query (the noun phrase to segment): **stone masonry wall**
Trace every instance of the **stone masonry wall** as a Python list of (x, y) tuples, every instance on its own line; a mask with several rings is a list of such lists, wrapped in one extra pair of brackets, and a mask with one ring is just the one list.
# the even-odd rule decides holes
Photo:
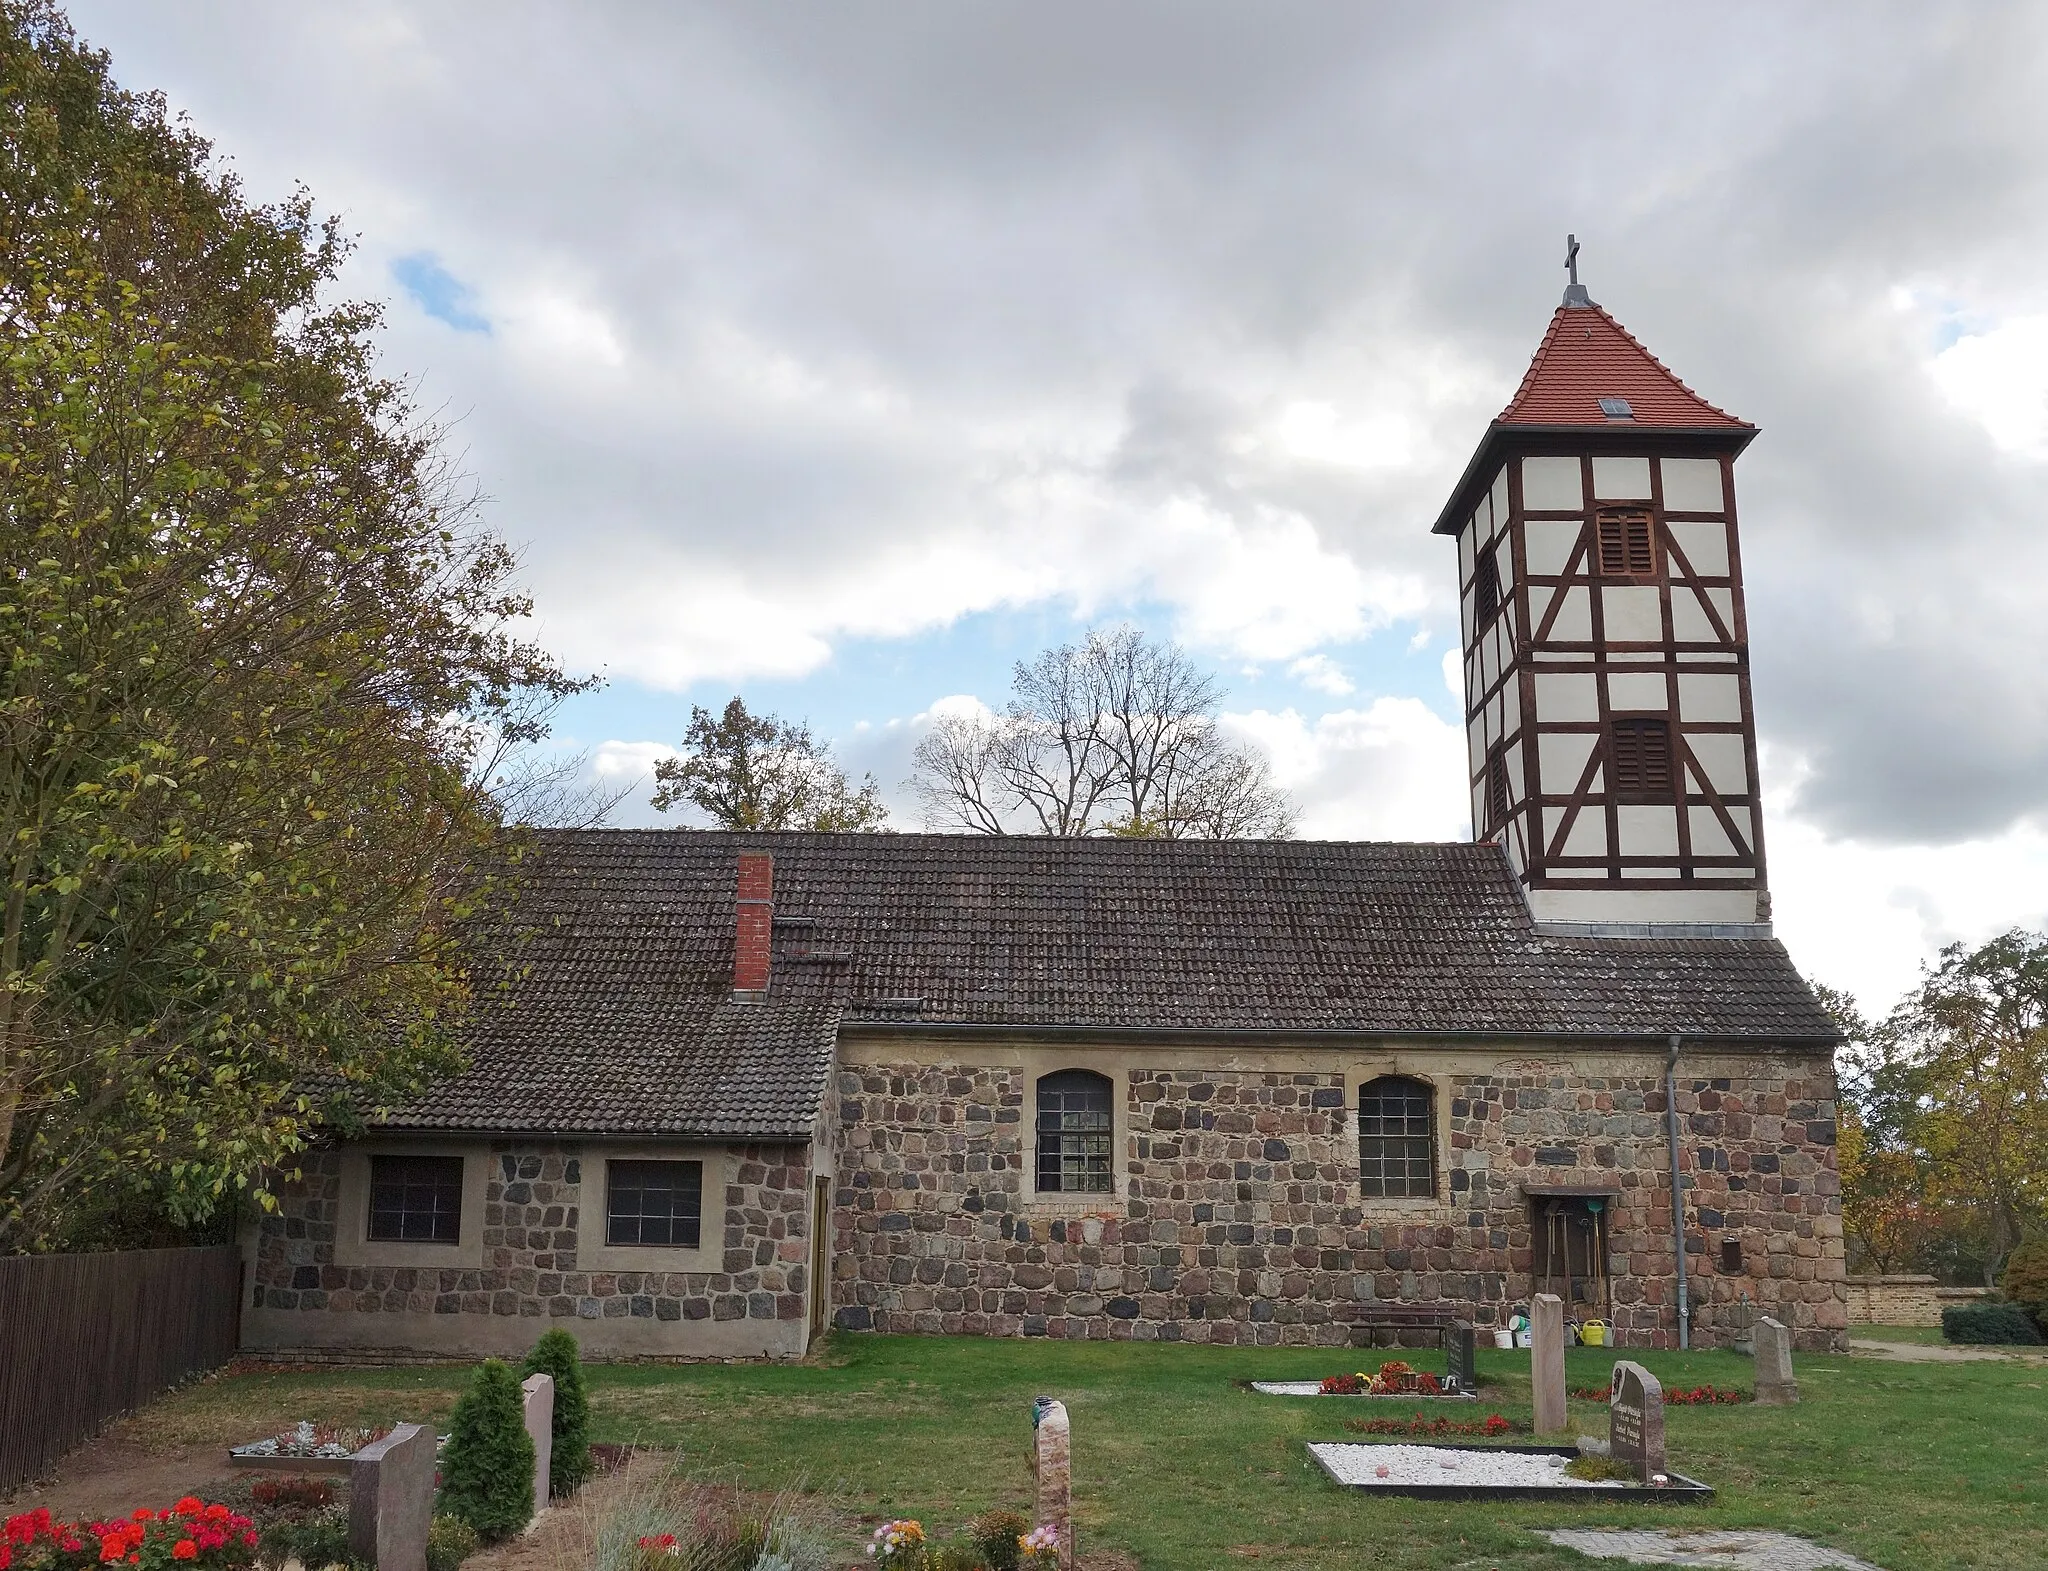
[[(1532, 1215), (1524, 1184), (1612, 1188), (1609, 1245), (1616, 1325), (1626, 1346), (1674, 1342), (1669, 1173), (1661, 1057), (1592, 1054), (1581, 1063), (1442, 1051), (1421, 1068), (1404, 1054), (1398, 1070), (1432, 1082), (1439, 1103), (1439, 1200), (1363, 1198), (1357, 1180), (1355, 1089), (1360, 1079), (1391, 1070), (1325, 1059), (1325, 1069), (1260, 1068), (1238, 1053), (1229, 1068), (1184, 1068), (1098, 1051), (1063, 1060), (1112, 1075), (1124, 1088), (1121, 1190), (1077, 1214), (1073, 1196), (1047, 1206), (1031, 1193), (1032, 1074), (1017, 1063), (948, 1061), (923, 1043), (922, 1055), (845, 1065), (839, 1077), (841, 1136), (835, 1196), (833, 1302), (840, 1327), (886, 1331), (1332, 1345), (1348, 1341), (1344, 1313), (1364, 1301), (1452, 1301), (1481, 1325), (1497, 1324), (1531, 1293)], [(1725, 1345), (1759, 1312), (1784, 1318), (1802, 1349), (1840, 1348), (1846, 1324), (1831, 1065), (1761, 1056), (1697, 1062), (1679, 1085), (1695, 1342)], [(1741, 1270), (1722, 1269), (1722, 1239), (1740, 1240)]]
[[(601, 1197), (594, 1179), (586, 1192), (587, 1146), (496, 1142), (489, 1147), (479, 1266), (337, 1265), (335, 1243), (342, 1208), (343, 1161), (336, 1149), (308, 1153), (301, 1180), (280, 1192), (280, 1209), (255, 1225), (247, 1340), (257, 1345), (352, 1346), (466, 1352), (522, 1351), (550, 1323), (567, 1324), (595, 1354), (801, 1353), (808, 1298), (809, 1148), (798, 1146), (745, 1146), (729, 1150), (721, 1204), (707, 1179), (704, 1226), (718, 1270), (673, 1271), (592, 1270), (579, 1263), (589, 1241), (602, 1242)], [(400, 1258), (406, 1245), (372, 1246)]]

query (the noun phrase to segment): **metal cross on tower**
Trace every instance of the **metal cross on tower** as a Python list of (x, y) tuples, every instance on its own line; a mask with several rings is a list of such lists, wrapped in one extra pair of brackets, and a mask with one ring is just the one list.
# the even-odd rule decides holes
[(1588, 306), (1592, 304), (1588, 290), (1578, 281), (1577, 262), (1580, 246), (1574, 234), (1569, 234), (1565, 262), (1568, 272), (1569, 283), (1561, 304), (1567, 306)]

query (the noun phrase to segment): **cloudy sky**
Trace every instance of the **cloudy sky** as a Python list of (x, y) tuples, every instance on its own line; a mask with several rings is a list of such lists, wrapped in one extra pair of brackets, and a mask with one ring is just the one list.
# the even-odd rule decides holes
[(1559, 296), (1564, 232), (1577, 231), (1592, 294), (1703, 394), (1764, 428), (1738, 470), (1776, 915), (1801, 967), (1882, 1007), (1941, 943), (2048, 920), (2048, 102), (2048, 7), (1980, 4), (1460, 5), (1093, 3), (576, 4), (73, 0), (72, 17), (129, 86), (162, 88), (264, 197), (303, 183), (360, 238), (347, 288), (388, 301), (387, 362), (442, 413), (539, 599), (542, 636), (568, 664), (610, 677), (562, 726), (613, 779), (639, 774), (703, 704), (731, 695), (812, 723), (894, 792), (933, 707), (1003, 697), (1010, 663), (1095, 622), (1125, 619), (1181, 640), (1226, 677), (1232, 724), (1267, 747), (1312, 836), (1435, 838), (1468, 834), (1447, 657), (1455, 641), (1452, 552), (1426, 528), (1482, 430), (1513, 389)]

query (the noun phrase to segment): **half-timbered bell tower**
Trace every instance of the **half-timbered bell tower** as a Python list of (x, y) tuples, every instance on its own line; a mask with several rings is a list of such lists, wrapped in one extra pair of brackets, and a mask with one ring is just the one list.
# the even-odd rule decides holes
[(1472, 816), (1477, 838), (1502, 841), (1540, 923), (1589, 928), (1752, 925), (1769, 919), (1732, 466), (1757, 429), (1706, 403), (1660, 363), (1578, 285), (1574, 277), (1510, 405), (1490, 426), (1433, 529), (1458, 538)]

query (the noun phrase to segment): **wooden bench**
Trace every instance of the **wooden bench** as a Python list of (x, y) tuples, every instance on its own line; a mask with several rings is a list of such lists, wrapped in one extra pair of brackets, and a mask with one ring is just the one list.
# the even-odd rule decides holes
[(1399, 1346), (1427, 1346), (1433, 1340), (1444, 1349), (1448, 1373), (1467, 1389), (1474, 1389), (1476, 1371), (1474, 1365), (1475, 1331), (1462, 1306), (1456, 1304), (1364, 1301), (1332, 1312), (1335, 1319), (1350, 1326), (1350, 1344), (1355, 1347), (1372, 1347), (1377, 1333), (1394, 1332)]

